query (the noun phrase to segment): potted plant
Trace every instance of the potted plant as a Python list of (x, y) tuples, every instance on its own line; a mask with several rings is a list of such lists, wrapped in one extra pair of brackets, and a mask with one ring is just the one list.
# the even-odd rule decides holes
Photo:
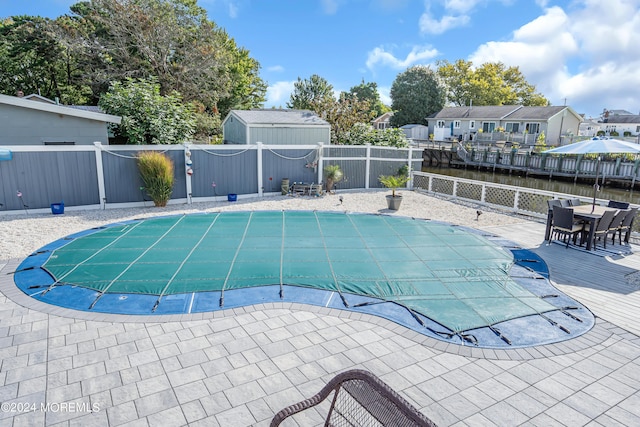
[(144, 189), (154, 202), (155, 206), (160, 207), (165, 207), (171, 196), (174, 180), (174, 166), (172, 160), (164, 154), (153, 151), (147, 151), (138, 154), (137, 162), (141, 177), (144, 184)]
[(325, 175), (326, 189), (327, 193), (331, 193), (334, 185), (341, 181), (343, 177), (343, 173), (339, 165), (335, 164), (336, 165), (329, 165), (324, 168)]
[(392, 190), (392, 194), (386, 196), (388, 207), (388, 209), (393, 210), (398, 210), (400, 206), (402, 199), (402, 195), (396, 193), (396, 189), (405, 185), (409, 180), (409, 176), (397, 175), (383, 175), (379, 177), (379, 182), (387, 188), (389, 188)]

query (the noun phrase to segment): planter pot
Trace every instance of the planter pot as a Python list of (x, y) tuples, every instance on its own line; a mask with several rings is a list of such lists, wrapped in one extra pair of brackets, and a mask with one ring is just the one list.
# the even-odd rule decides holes
[(402, 196), (400, 195), (393, 196), (391, 195), (387, 195), (386, 197), (387, 201), (388, 209), (393, 210), (398, 210), (400, 206), (402, 200)]

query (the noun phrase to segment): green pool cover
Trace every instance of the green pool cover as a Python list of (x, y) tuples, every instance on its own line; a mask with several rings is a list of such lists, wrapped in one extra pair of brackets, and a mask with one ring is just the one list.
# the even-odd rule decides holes
[(492, 325), (504, 321), (558, 309), (509, 278), (513, 255), (479, 235), (449, 225), (427, 221), (376, 215), (297, 211), (263, 211), (218, 213), (147, 219), (110, 227), (73, 240), (53, 252), (44, 265), (57, 284), (71, 284), (97, 290), (98, 298), (107, 293), (136, 293), (158, 295), (156, 307), (165, 296), (189, 292), (219, 291), (223, 302), (225, 291), (267, 285), (291, 285), (338, 292), (346, 302), (349, 294), (363, 295), (397, 303), (456, 332)]

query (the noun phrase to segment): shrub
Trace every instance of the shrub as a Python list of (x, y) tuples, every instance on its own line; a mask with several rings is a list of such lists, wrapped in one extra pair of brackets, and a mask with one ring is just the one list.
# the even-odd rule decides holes
[(624, 131), (623, 136), (626, 137), (631, 137), (632, 135), (631, 136), (631, 131)]
[(337, 183), (343, 179), (343, 173), (339, 165), (335, 164), (333, 165), (329, 165), (324, 168), (326, 183), (326, 190), (329, 194), (333, 190), (333, 186)]
[(409, 180), (409, 176), (389, 175), (386, 176), (382, 174), (379, 178), (380, 183), (386, 187), (392, 189), (392, 197), (396, 197), (395, 193), (396, 189), (405, 185)]
[(148, 195), (154, 202), (155, 206), (164, 207), (167, 203), (171, 196), (174, 180), (174, 166), (172, 160), (164, 154), (153, 151), (148, 151), (139, 153), (137, 162), (141, 177), (144, 184), (144, 188)]

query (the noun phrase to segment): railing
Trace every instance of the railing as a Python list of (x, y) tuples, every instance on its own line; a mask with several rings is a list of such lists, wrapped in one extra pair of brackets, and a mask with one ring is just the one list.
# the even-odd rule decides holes
[[(474, 164), (489, 167), (513, 169), (514, 168), (536, 172), (551, 176), (555, 175), (594, 176), (596, 172), (597, 160), (592, 158), (587, 158), (583, 155), (552, 155), (541, 153), (534, 154), (525, 150), (479, 148), (458, 143), (456, 152), (461, 160), (469, 164)], [(640, 158), (630, 161), (624, 161), (621, 157), (611, 161), (601, 161), (599, 172), (600, 179), (609, 178), (631, 180), (633, 185), (640, 176)]]
[[(593, 199), (575, 195), (493, 183), (415, 171), (412, 175), (412, 189), (442, 196), (446, 196), (508, 211), (540, 218), (546, 218), (548, 210), (547, 200), (554, 199), (579, 199), (584, 203), (592, 203)], [(596, 199), (597, 204), (607, 206), (608, 200)]]

